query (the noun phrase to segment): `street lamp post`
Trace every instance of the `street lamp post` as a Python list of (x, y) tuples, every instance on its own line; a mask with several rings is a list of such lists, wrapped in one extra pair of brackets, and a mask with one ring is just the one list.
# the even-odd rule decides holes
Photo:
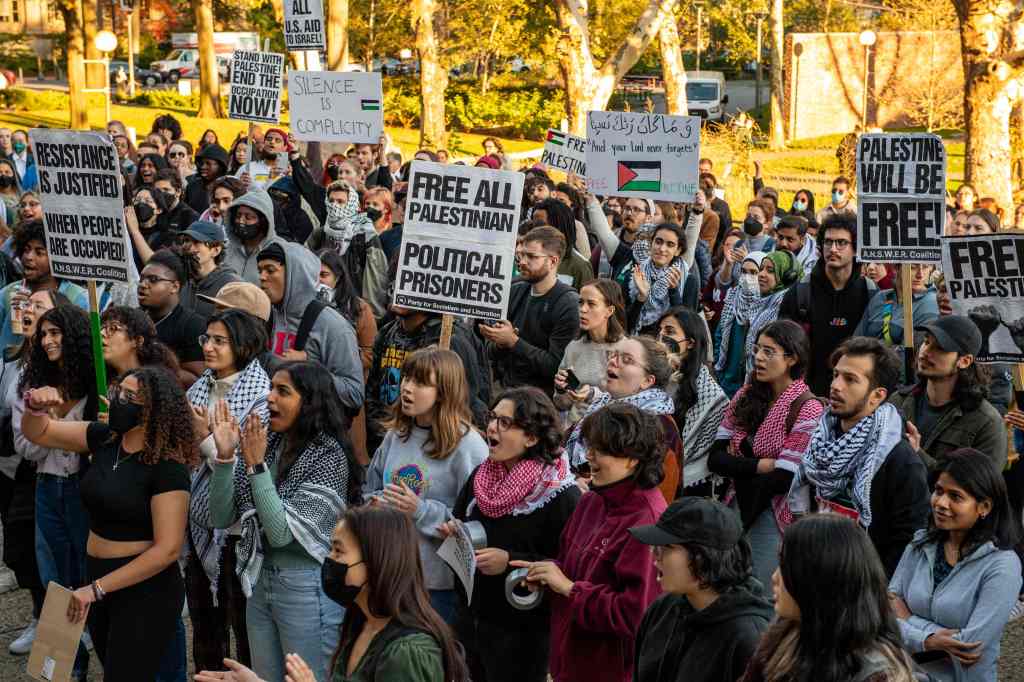
[(862, 131), (866, 131), (867, 127), (866, 125), (869, 100), (869, 92), (868, 88), (869, 82), (870, 49), (875, 44), (877, 37), (874, 31), (869, 29), (862, 31), (859, 35), (859, 42), (864, 48), (864, 66), (863, 89), (863, 98), (861, 127)]
[(82, 60), (86, 63), (97, 63), (102, 64), (104, 68), (105, 79), (104, 88), (82, 90), (86, 93), (91, 92), (100, 92), (104, 93), (106, 118), (104, 123), (109, 122), (111, 118), (111, 104), (110, 81), (109, 65), (110, 61), (110, 54), (116, 50), (117, 44), (117, 38), (115, 34), (108, 30), (101, 30), (96, 35), (94, 39), (94, 44), (97, 50), (101, 52), (103, 56), (100, 60)]

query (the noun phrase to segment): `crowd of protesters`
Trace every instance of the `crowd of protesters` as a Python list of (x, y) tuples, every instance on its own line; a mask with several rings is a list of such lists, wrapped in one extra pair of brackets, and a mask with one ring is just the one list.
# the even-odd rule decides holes
[[(411, 159), (512, 170), (498, 139), (485, 139), (482, 157), (459, 162), (445, 150), (420, 149), (407, 161), (383, 139), (331, 155), (275, 126), (228, 142), (209, 130), (192, 146), (172, 115), (161, 115), (137, 141), (118, 120), (107, 124), (123, 172), (132, 282), (100, 287), (102, 354), (92, 353), (85, 283), (56, 278), (50, 269), (37, 177), (27, 134), (0, 129), (0, 343), (0, 518), (4, 527), (1, 590), (28, 589), (33, 619), (9, 646), (12, 656), (30, 653), (49, 581), (74, 590), (67, 618), (87, 622), (71, 679), (84, 680), (91, 664), (109, 681), (184, 682), (191, 661), (197, 681), (337, 682), (808, 681), (995, 681), (1003, 627), (1021, 614), (1024, 406), (1014, 403), (1009, 366), (977, 363), (983, 340), (975, 321), (952, 313), (939, 268), (858, 262), (856, 200), (849, 179), (837, 177), (823, 209), (810, 190), (799, 190), (787, 210), (757, 171), (752, 196), (725, 196), (709, 159), (700, 159), (700, 190), (685, 204), (592, 194), (582, 179), (527, 166), (507, 320), (455, 319), (445, 348), (442, 315), (392, 305)], [(947, 234), (989, 233), (1009, 227), (1000, 208), (966, 184), (949, 199)], [(471, 594), (437, 550), (472, 527), (480, 534)], [(104, 362), (110, 383), (101, 399), (93, 383), (96, 362)], [(902, 300), (904, 276), (912, 276), (913, 301)], [(906, 305), (913, 306), (913, 330), (903, 326)], [(183, 623), (184, 606), (193, 628), (190, 648)]]

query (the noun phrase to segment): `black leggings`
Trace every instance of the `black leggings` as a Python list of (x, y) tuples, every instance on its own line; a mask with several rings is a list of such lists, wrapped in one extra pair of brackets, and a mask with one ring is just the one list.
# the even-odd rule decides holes
[[(169, 643), (173, 639), (176, 623), (182, 609), (184, 598), (184, 584), (176, 561), (156, 575), (140, 583), (108, 594), (104, 600), (91, 604), (88, 616), (88, 624), (96, 652), (103, 666), (105, 682), (134, 682), (155, 680)], [(87, 570), (90, 581), (96, 580), (127, 564), (135, 558), (101, 559), (87, 555)]]

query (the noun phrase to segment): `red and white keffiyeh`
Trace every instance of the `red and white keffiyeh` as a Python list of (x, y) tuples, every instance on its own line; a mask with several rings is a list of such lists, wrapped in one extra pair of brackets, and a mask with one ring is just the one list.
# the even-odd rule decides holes
[(520, 460), (510, 470), (503, 464), (488, 458), (476, 471), (473, 482), (475, 501), (484, 515), (491, 518), (497, 518), (511, 514), (518, 515), (527, 514), (541, 507), (562, 491), (575, 483), (574, 477), (570, 471), (566, 455), (562, 454), (554, 464), (547, 464), (535, 459)]

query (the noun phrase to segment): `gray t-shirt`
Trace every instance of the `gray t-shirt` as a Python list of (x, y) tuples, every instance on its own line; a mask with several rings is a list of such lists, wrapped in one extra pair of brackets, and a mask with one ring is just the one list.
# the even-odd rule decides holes
[(956, 401), (950, 401), (943, 405), (938, 407), (932, 406), (929, 401), (926, 394), (923, 390), (916, 398), (916, 414), (915, 425), (920, 433), (922, 438), (922, 443), (927, 441), (940, 421), (953, 406)]

